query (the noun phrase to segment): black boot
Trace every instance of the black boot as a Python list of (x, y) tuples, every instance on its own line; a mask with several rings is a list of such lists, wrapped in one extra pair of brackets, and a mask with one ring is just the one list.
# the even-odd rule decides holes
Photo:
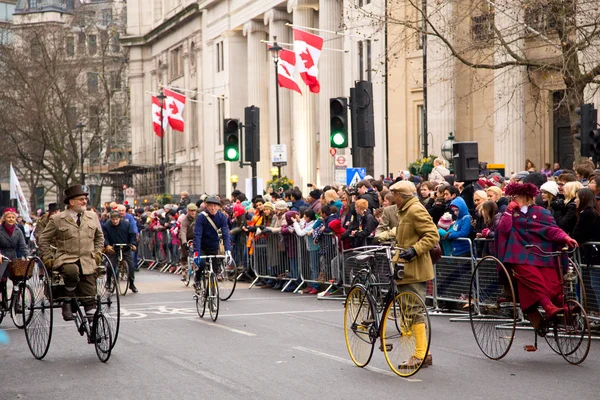
[(134, 293), (137, 293), (138, 291), (138, 290), (134, 284), (134, 282), (132, 281), (130, 281), (129, 286), (130, 290)]

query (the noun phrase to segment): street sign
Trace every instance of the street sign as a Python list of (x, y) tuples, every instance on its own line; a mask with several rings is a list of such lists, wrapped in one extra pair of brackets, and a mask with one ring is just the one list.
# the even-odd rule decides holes
[(341, 166), (347, 166), (347, 159), (342, 155), (335, 157), (335, 165), (336, 167)]
[(273, 166), (287, 166), (287, 149), (285, 144), (279, 144), (277, 145), (271, 145), (271, 161)]
[(337, 151), (336, 150), (335, 148), (330, 148), (330, 150), (329, 151), (331, 156), (335, 156)]
[(347, 168), (346, 171), (346, 184), (349, 186), (356, 184), (366, 176), (366, 168)]
[(134, 197), (135, 195), (135, 188), (131, 187), (127, 187), (125, 190), (125, 196), (128, 197)]

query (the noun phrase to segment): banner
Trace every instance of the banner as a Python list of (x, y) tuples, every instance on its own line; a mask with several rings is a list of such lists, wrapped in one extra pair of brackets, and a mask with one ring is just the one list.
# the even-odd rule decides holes
[(10, 169), (10, 199), (16, 199), (19, 213), (23, 218), (27, 222), (32, 222), (30, 215), (28, 204), (16, 174), (11, 164)]

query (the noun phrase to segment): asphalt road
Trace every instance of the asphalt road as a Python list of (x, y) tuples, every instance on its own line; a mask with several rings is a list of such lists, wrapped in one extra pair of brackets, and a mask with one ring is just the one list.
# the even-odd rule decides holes
[(116, 400), (143, 399), (356, 399), (430, 398), (443, 399), (552, 399), (565, 398), (596, 399), (600, 366), (600, 341), (593, 342), (589, 358), (580, 366), (570, 366), (542, 341), (538, 352), (528, 353), (521, 349), (534, 339), (531, 331), (520, 332), (508, 356), (500, 361), (489, 360), (478, 350), (468, 322), (451, 322), (448, 317), (432, 316), (432, 350), (434, 365), (409, 379), (398, 377), (388, 368), (383, 354), (376, 349), (370, 365), (364, 369), (355, 367), (350, 360), (345, 345), (343, 329), (343, 307), (341, 301), (317, 301), (315, 296), (287, 294), (240, 285), (231, 300), (222, 303), (217, 323), (213, 323), (207, 315), (201, 320), (196, 313), (191, 289), (184, 288), (178, 277), (145, 271), (138, 274), (139, 293), (123, 296), (121, 332), (110, 359), (106, 365), (97, 360), (94, 348), (78, 335), (73, 324), (63, 322), (57, 309), (50, 351), (43, 361), (35, 360), (30, 353), (22, 331), (15, 329), (9, 317), (0, 325), (9, 335), (11, 343), (0, 347), (0, 400), (19, 399), (112, 399)]

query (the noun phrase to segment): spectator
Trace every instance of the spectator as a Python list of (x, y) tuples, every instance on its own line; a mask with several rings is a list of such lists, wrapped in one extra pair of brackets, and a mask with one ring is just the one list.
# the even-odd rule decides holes
[(359, 195), (358, 198), (361, 199), (365, 199), (368, 203), (368, 208), (372, 211), (380, 206), (379, 201), (378, 194), (376, 190), (374, 190), (371, 184), (368, 180), (363, 179), (357, 183), (357, 190)]
[[(451, 228), (453, 224), (453, 220), (452, 216), (449, 212), (445, 212), (439, 220), (437, 224), (438, 230), (438, 234), (442, 237), (446, 235)], [(445, 256), (450, 256), (452, 252), (452, 248), (450, 242), (445, 240), (440, 241), (440, 245)]]
[(300, 214), (295, 211), (289, 211), (285, 213), (285, 222), (281, 227), (280, 232), (282, 236), (287, 258), (287, 265), (289, 266), (289, 270), (285, 277), (290, 281), (285, 287), (284, 292), (293, 292), (298, 286), (300, 282), (300, 275), (298, 271), (297, 254), (297, 243), (294, 228), (294, 223)]
[(561, 170), (560, 163), (556, 162), (553, 165), (552, 172), (553, 170), (553, 176), (557, 171)]
[(445, 190), (451, 186), (447, 184), (443, 184), (438, 186), (435, 199), (433, 204), (430, 209), (427, 210), (432, 218), (434, 224), (437, 224), (439, 220), (442, 216), (446, 210), (447, 203), (445, 199)]
[(450, 204), (450, 209), (457, 219), (451, 230), (445, 234), (445, 235), (442, 239), (451, 241), (452, 251), (452, 255), (456, 257), (470, 257), (471, 255), (469, 242), (464, 240), (458, 240), (456, 239), (469, 238), (472, 229), (471, 222), (471, 216), (468, 211), (466, 204), (461, 197), (455, 197)]
[(303, 200), (303, 196), (301, 191), (297, 189), (295, 189), (290, 192), (290, 198), (291, 202), (290, 211), (294, 211), (299, 212), (302, 207), (304, 207), (309, 208), (309, 204), (307, 203)]
[(553, 172), (552, 168), (550, 163), (544, 163), (544, 168), (539, 172), (545, 175), (548, 178), (552, 176)]
[(594, 171), (593, 164), (583, 163), (580, 164), (575, 167), (576, 176), (577, 180), (581, 182), (584, 187), (588, 187), (590, 177), (595, 173)]
[(579, 182), (573, 181), (565, 184), (563, 189), (565, 198), (563, 207), (555, 213), (555, 219), (557, 224), (563, 231), (569, 235), (573, 232), (577, 219), (577, 207), (575, 203), (576, 194), (578, 190), (583, 188), (583, 185)]
[(371, 243), (371, 238), (374, 234), (377, 226), (377, 222), (375, 218), (372, 214), (369, 208), (367, 200), (364, 199), (360, 199), (355, 202), (356, 210), (356, 215), (352, 220), (349, 227), (342, 236), (342, 240), (348, 238), (350, 241), (351, 247), (354, 248), (365, 246)]
[(534, 164), (531, 160), (527, 159), (526, 161), (525, 170), (529, 172), (536, 172), (536, 168)]
[(320, 214), (321, 206), (322, 208), (321, 200), (322, 192), (318, 189), (314, 189), (316, 190), (312, 190), (309, 194), (309, 197), (307, 198), (309, 206), (309, 208), (313, 210), (317, 215)]
[(563, 201), (557, 198), (558, 194), (558, 186), (556, 182), (552, 181), (548, 181), (541, 186), (540, 190), (541, 192), (542, 204), (541, 206), (549, 210), (554, 218), (555, 210), (560, 210), (563, 205)]
[[(483, 220), (483, 224), (484, 228), (476, 235), (477, 238), (494, 239), (496, 230), (498, 226), (502, 215), (498, 211), (498, 207), (496, 203), (488, 200), (481, 205), (479, 212)], [(495, 255), (495, 246), (493, 242), (487, 242), (483, 247), (483, 251), (482, 256), (491, 255)]]
[(459, 196), (459, 190), (457, 186), (445, 186), (444, 189), (444, 198), (447, 204), (450, 204), (453, 200)]
[(396, 228), (398, 225), (398, 220), (397, 216), (398, 210), (397, 206), (395, 204), (395, 195), (391, 192), (386, 195), (384, 206), (388, 201), (390, 205), (384, 207), (382, 216), (376, 229), (375, 234), (375, 239), (378, 241), (386, 241), (395, 239), (396, 232)]
[[(314, 241), (312, 237), (315, 223), (317, 219), (315, 212), (311, 209), (307, 209), (304, 213), (302, 224), (300, 216), (296, 216), (293, 226), (296, 235), (300, 237), (306, 236), (304, 243), (309, 253), (309, 259), (310, 275), (308, 276), (308, 280), (315, 280), (318, 278), (319, 270), (319, 244)], [(313, 282), (308, 285), (308, 289), (304, 292), (307, 294), (317, 294), (319, 285), (318, 283)]]
[(488, 200), (496, 202), (498, 207), (499, 213), (503, 213), (506, 209), (508, 205), (508, 198), (504, 197), (502, 191), (499, 187), (493, 186), (488, 188), (486, 192), (488, 196)]
[(343, 209), (342, 208), (342, 202), (339, 197), (337, 193), (334, 189), (330, 189), (326, 191), (325, 190), (324, 196), (325, 204), (332, 206), (334, 206), (339, 210)]
[(600, 175), (595, 175), (591, 177), (589, 182), (588, 187), (594, 194), (596, 199), (596, 203), (600, 205)]
[(566, 183), (571, 182), (577, 181), (577, 179), (575, 175), (571, 173), (563, 173), (558, 176), (557, 180), (557, 184), (559, 189), (559, 194), (557, 197), (564, 199), (564, 193), (563, 189)]
[(435, 183), (431, 181), (425, 181), (420, 184), (419, 191), (419, 199), (422, 204), (428, 209), (432, 206), (434, 201), (435, 195)]
[(438, 184), (446, 183), (445, 177), (451, 173), (445, 166), (445, 161), (440, 158), (436, 158), (433, 163), (434, 167), (432, 171), (429, 175), (429, 181), (434, 182)]

